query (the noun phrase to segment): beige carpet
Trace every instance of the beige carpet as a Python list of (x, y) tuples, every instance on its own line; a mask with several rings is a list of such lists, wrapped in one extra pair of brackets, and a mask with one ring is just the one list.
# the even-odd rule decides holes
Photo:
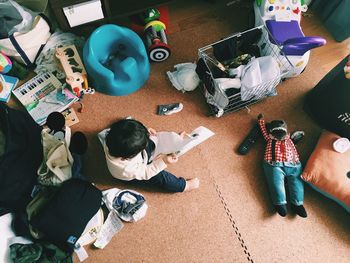
[[(85, 112), (79, 115), (80, 123), (71, 128), (87, 132), (90, 145), (84, 160), (84, 172), (101, 190), (113, 187), (124, 188), (129, 186), (113, 179), (106, 168), (102, 149), (95, 135), (117, 119), (130, 116), (157, 130), (189, 131), (201, 125), (213, 130), (216, 135), (182, 157), (177, 164), (170, 166), (168, 170), (177, 175), (188, 178), (199, 177), (201, 181), (201, 188), (189, 193), (169, 194), (146, 188), (133, 188), (144, 194), (150, 207), (145, 218), (136, 223), (127, 223), (104, 250), (97, 250), (87, 246), (89, 256), (87, 262), (289, 262), (348, 262), (350, 255), (350, 216), (341, 207), (307, 187), (305, 192), (305, 206), (309, 215), (306, 220), (292, 215), (282, 218), (274, 213), (262, 169), (263, 145), (260, 141), (247, 156), (239, 156), (234, 152), (251, 127), (259, 113), (263, 112), (268, 120), (282, 118), (287, 121), (291, 130), (301, 129), (306, 132), (306, 137), (298, 146), (302, 160), (306, 161), (316, 143), (320, 130), (302, 110), (304, 96), (319, 80), (349, 52), (349, 41), (337, 44), (314, 16), (304, 17), (303, 24), (306, 35), (320, 35), (328, 40), (327, 46), (314, 50), (307, 68), (301, 76), (286, 81), (278, 86), (278, 96), (267, 99), (246, 109), (218, 118), (207, 116), (208, 108), (200, 89), (184, 94), (173, 88), (164, 73), (178, 63), (196, 61), (198, 48), (248, 27), (249, 9), (247, 3), (226, 5), (227, 1), (218, 1), (214, 4), (204, 1), (191, 0), (170, 4), (170, 26), (169, 42), (172, 48), (172, 55), (166, 62), (152, 65), (150, 78), (142, 89), (126, 97), (112, 97), (97, 93), (84, 98)], [(169, 116), (156, 116), (157, 105), (182, 101), (184, 108), (182, 112)]]

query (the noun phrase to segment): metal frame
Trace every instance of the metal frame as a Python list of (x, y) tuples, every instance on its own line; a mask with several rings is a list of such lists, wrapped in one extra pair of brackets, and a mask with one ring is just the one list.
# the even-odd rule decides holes
[[(214, 79), (212, 74), (210, 71), (211, 79), (211, 85), (214, 85), (215, 94), (214, 96), (210, 95), (207, 91), (209, 87), (204, 86), (205, 96), (210, 107), (213, 112), (213, 114), (219, 117), (226, 113), (230, 112), (234, 112), (253, 104), (258, 102), (266, 97), (255, 99), (254, 98), (244, 101), (241, 98), (241, 92), (231, 95), (227, 95), (226, 92), (221, 89), (217, 86), (213, 80)], [(261, 38), (257, 43), (259, 47), (262, 54), (264, 54), (263, 50), (262, 43), (266, 43), (265, 46), (271, 42), (263, 38), (272, 37), (270, 33), (267, 28), (263, 25), (242, 32), (236, 33), (224, 38), (209, 45), (203, 47), (198, 50), (198, 56), (203, 59), (209, 69), (211, 68), (207, 62), (212, 60), (216, 60), (212, 52), (214, 45), (229, 40), (234, 37), (239, 37), (253, 30), (259, 29), (262, 30)], [(284, 55), (280, 47), (276, 46), (271, 54), (277, 61), (282, 71), (279, 79), (283, 80), (288, 73), (294, 68), (288, 58)], [(272, 85), (276, 86), (280, 83), (276, 79), (261, 84), (255, 87), (256, 89), (263, 90), (268, 87)], [(228, 100), (228, 104), (223, 109), (215, 105), (215, 100), (217, 99)]]

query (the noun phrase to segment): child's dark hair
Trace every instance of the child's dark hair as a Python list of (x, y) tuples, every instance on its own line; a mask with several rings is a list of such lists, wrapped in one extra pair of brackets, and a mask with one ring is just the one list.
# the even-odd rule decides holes
[(110, 154), (115, 157), (127, 158), (131, 158), (135, 156), (139, 153), (146, 148), (149, 138), (149, 133), (147, 129), (141, 122), (131, 119), (122, 119), (122, 120), (115, 122), (111, 127), (109, 132), (106, 137), (106, 145), (108, 148)]

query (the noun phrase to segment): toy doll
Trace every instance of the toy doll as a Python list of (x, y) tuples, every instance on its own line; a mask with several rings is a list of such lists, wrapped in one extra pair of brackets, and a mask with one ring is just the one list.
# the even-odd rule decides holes
[(287, 205), (285, 185), (285, 180), (287, 180), (292, 210), (301, 217), (307, 217), (306, 211), (303, 205), (304, 197), (304, 189), (303, 182), (300, 177), (302, 170), (302, 166), (299, 160), (299, 156), (287, 130), (287, 125), (285, 121), (281, 120), (272, 120), (266, 127), (264, 117), (260, 113), (257, 120), (263, 136), (267, 143), (265, 151), (263, 167), (268, 183), (269, 188), (273, 203), (278, 214), (285, 218), (287, 212), (286, 203)]
[[(66, 124), (65, 118), (62, 113), (58, 112), (53, 112), (48, 115), (48, 117), (46, 121), (46, 125), (49, 129), (50, 131), (49, 133), (59, 140), (63, 140), (67, 139), (68, 141), (67, 142), (69, 146), (69, 148), (72, 154), (76, 153), (80, 155), (84, 154), (87, 150), (88, 144), (87, 139), (84, 133), (78, 131), (73, 134), (71, 138), (70, 137), (70, 133), (71, 133), (70, 129)], [(66, 132), (68, 132), (69, 133), (68, 138), (64, 138), (66, 137)]]
[(70, 127), (66, 126), (65, 119), (62, 113), (58, 112), (53, 112), (49, 114), (49, 115), (46, 121), (46, 125), (49, 129), (49, 133), (54, 136), (57, 140), (66, 141), (66, 143), (72, 156), (74, 161), (72, 165), (72, 177), (85, 179), (84, 178), (81, 173), (82, 171), (82, 156), (87, 150), (88, 146), (88, 142), (86, 137), (84, 133), (79, 131), (75, 132), (71, 137), (71, 132)]

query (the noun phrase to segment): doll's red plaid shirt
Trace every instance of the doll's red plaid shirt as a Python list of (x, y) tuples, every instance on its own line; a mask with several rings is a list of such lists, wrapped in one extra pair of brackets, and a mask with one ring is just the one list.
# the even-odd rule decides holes
[[(299, 161), (299, 156), (293, 142), (290, 138), (288, 134), (284, 140), (275, 140), (271, 138), (266, 128), (264, 119), (260, 119), (258, 120), (260, 128), (264, 138), (267, 142), (266, 148), (265, 151), (264, 160), (268, 162), (289, 162), (298, 163)], [(274, 149), (274, 154), (273, 151), (273, 147)]]

